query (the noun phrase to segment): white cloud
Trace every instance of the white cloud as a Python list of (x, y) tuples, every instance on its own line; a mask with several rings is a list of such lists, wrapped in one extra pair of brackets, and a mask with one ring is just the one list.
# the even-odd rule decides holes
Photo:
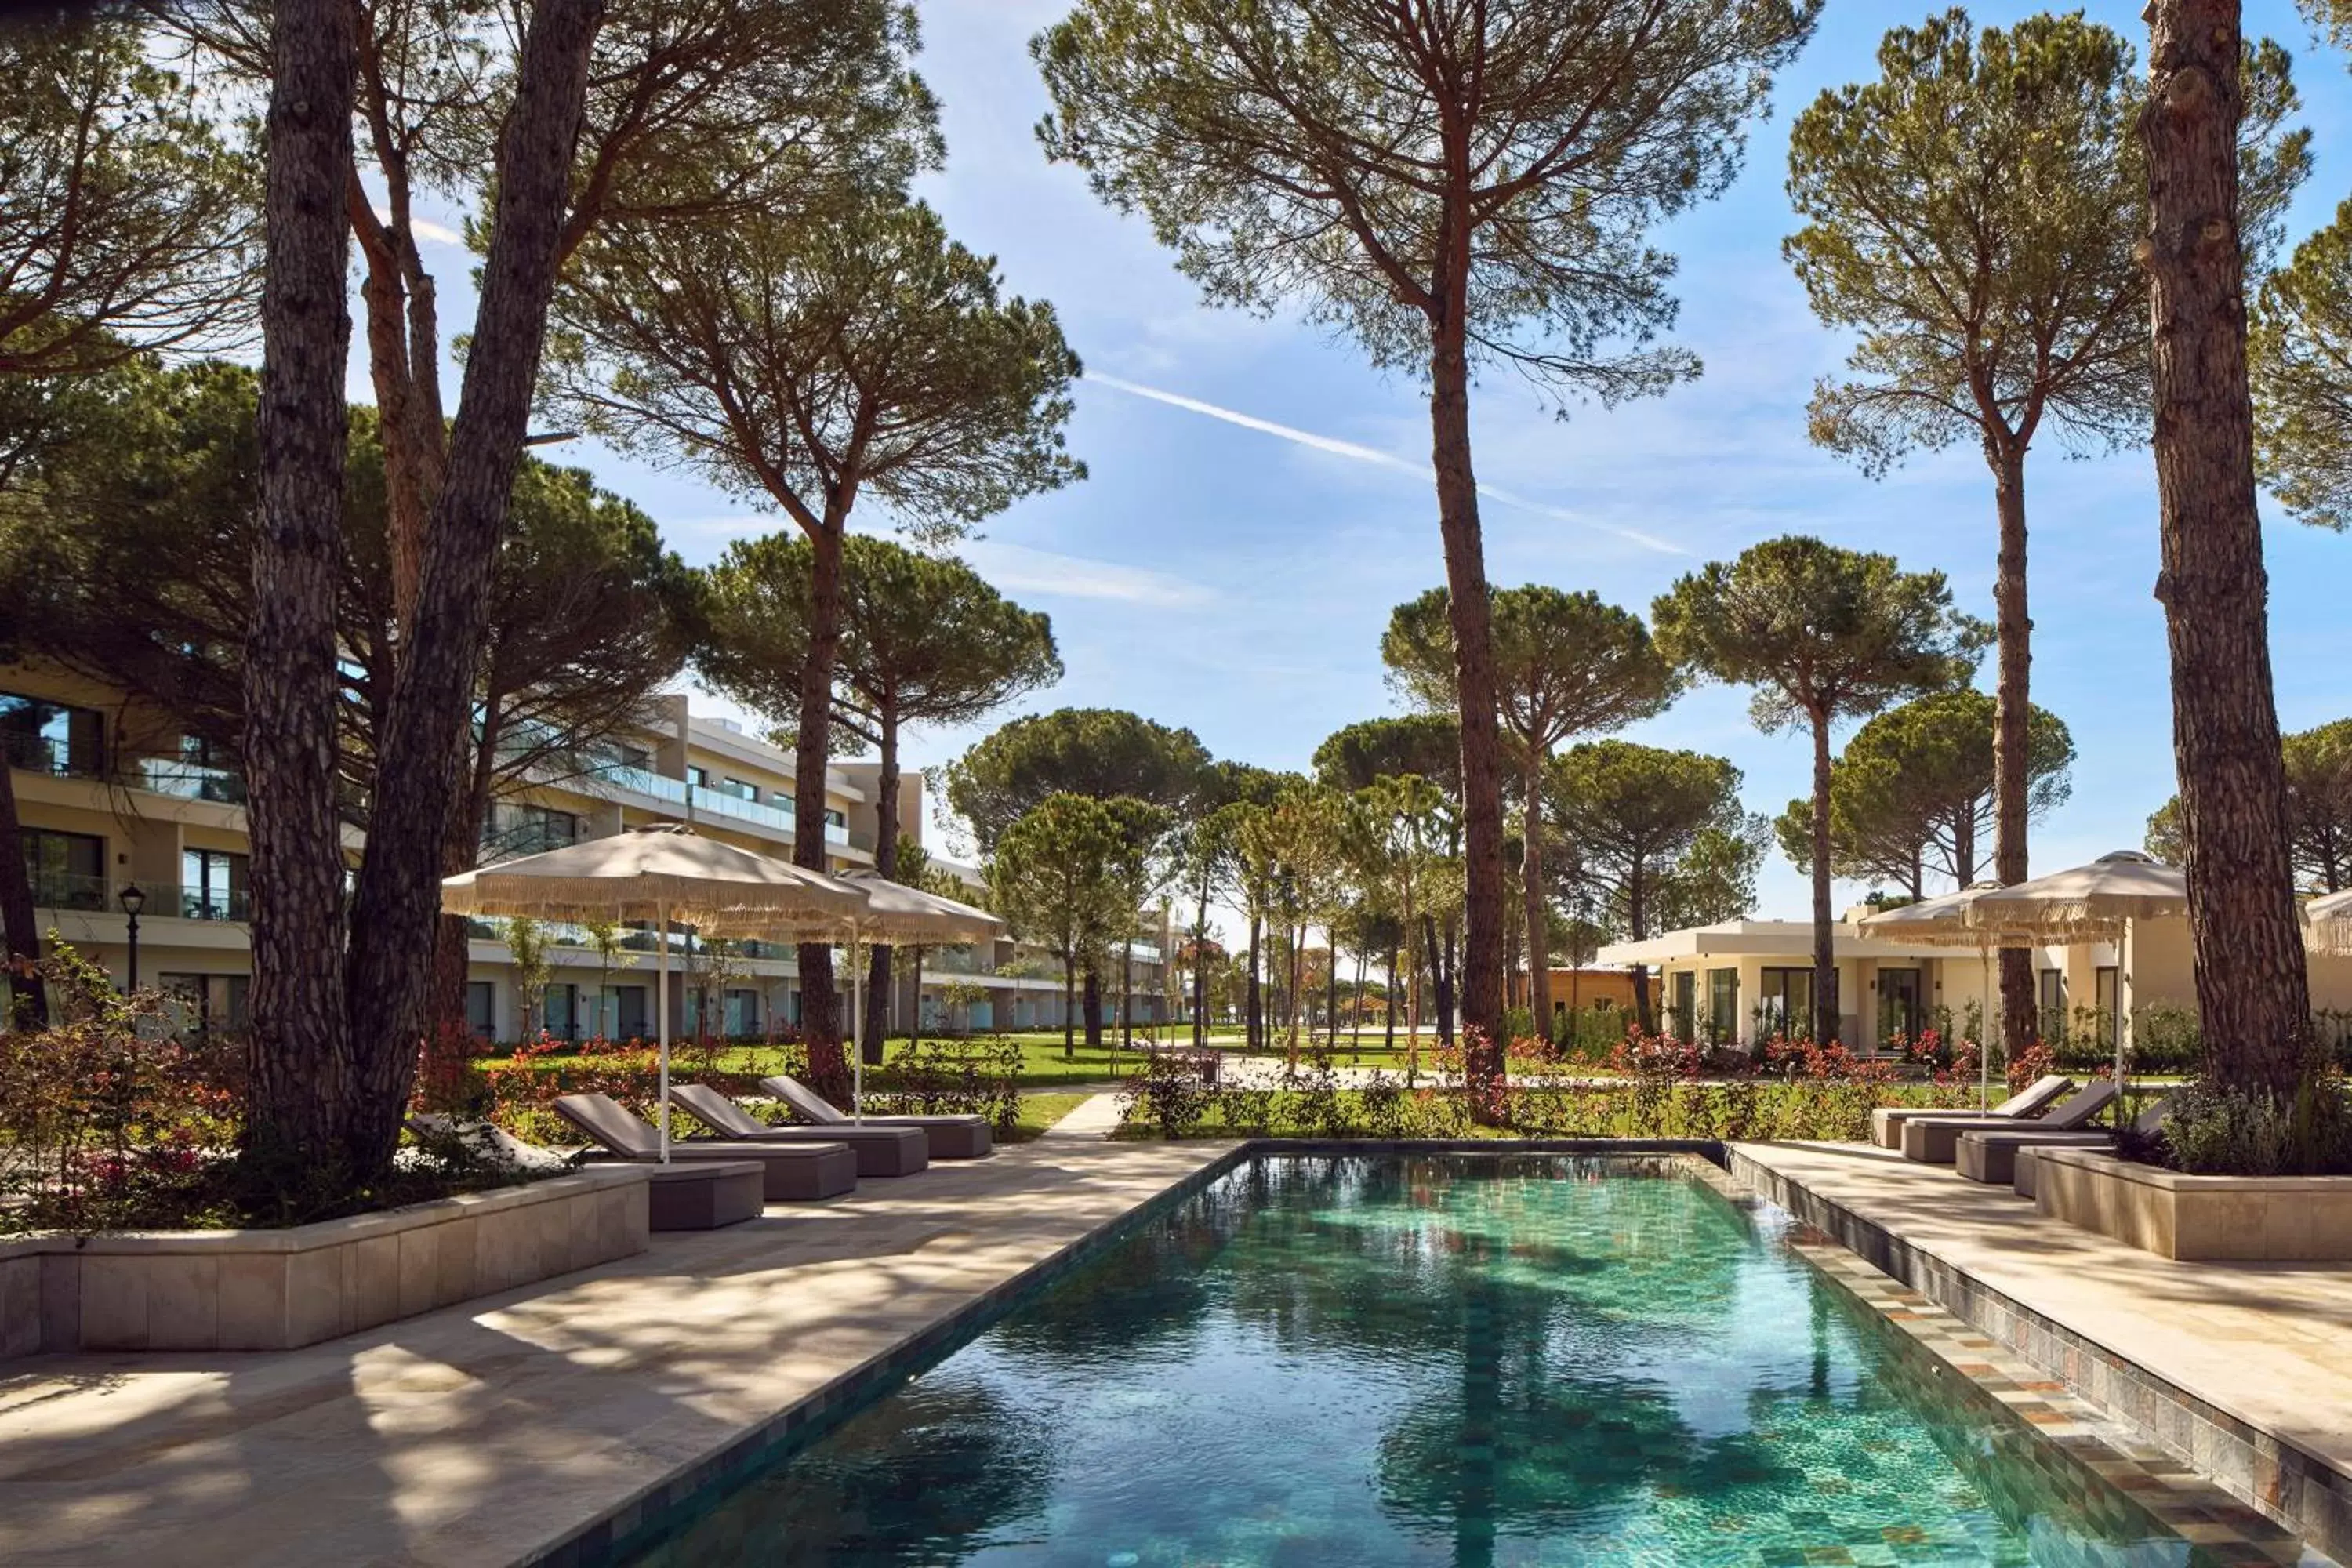
[[(1188, 396), (1140, 384), (1097, 372), (1088, 372), (1085, 380), (1333, 455), (1406, 473), (1426, 480), (1433, 476), (1429, 464), (1361, 444), (1299, 429)], [(1639, 531), (1599, 521), (1568, 509), (1544, 503), (1484, 482), (1476, 487), (1483, 497), (1507, 506), (1540, 514), (1619, 538), (1662, 553), (1686, 555), (1691, 552), (1680, 546)]]
[(1110, 601), (1163, 607), (1194, 606), (1213, 597), (1204, 586), (1161, 573), (982, 538), (967, 542), (959, 552), (999, 589), (1044, 596)]
[[(464, 246), (465, 241), (462, 233), (431, 220), (412, 216), (410, 225), (411, 232), (420, 241), (455, 247)], [(377, 207), (375, 216), (382, 221), (390, 222), (392, 214), (386, 209)]]

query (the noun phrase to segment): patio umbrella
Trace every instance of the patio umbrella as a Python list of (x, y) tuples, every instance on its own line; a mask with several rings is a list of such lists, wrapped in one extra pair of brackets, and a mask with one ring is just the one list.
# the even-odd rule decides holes
[[(1990, 954), (1995, 948), (2023, 939), (2023, 933), (2009, 933), (1969, 922), (1979, 900), (2002, 888), (1998, 882), (1979, 881), (1955, 892), (1916, 901), (1864, 918), (1859, 926), (1889, 941), (1977, 949), (1983, 970), (1990, 1018), (1991, 996)], [(1990, 1044), (1979, 1041), (1979, 1110), (1989, 1107)]]
[(858, 945), (865, 942), (879, 941), (925, 944), (991, 940), (1006, 931), (1004, 921), (982, 909), (893, 881), (873, 872), (852, 872), (838, 879), (865, 894), (866, 903), (850, 920), (850, 966), (853, 983), (853, 1012), (851, 1031), (853, 1074), (853, 1120), (862, 1121), (862, 1027), (864, 1006), (864, 966), (858, 960)]
[(856, 915), (865, 901), (862, 890), (833, 878), (699, 836), (683, 826), (640, 828), (488, 866), (443, 879), (442, 908), (448, 914), (520, 916), (560, 921), (655, 921), (656, 933), (660, 1150), (667, 1163), (669, 1139), (668, 1076), (670, 1051), (667, 930), (673, 920), (711, 931), (835, 928)]
[(2315, 952), (2338, 956), (2352, 956), (2352, 889), (2315, 899), (2305, 905), (2304, 910), (2307, 947)]
[(1979, 923), (2053, 941), (2075, 941), (2117, 933), (2119, 941), (2116, 1076), (2121, 1088), (2131, 1034), (2131, 924), (2138, 920), (2186, 914), (2189, 905), (2184, 872), (2137, 851), (2113, 851), (2088, 864), (2019, 883), (1985, 895), (1971, 907), (1969, 918)]

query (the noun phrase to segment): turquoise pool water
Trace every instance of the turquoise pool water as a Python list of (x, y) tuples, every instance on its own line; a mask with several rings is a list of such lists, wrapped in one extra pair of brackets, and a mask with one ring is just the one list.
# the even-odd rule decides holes
[(1775, 1219), (1747, 1215), (1671, 1166), (1549, 1158), (1272, 1158), (1249, 1163), (1136, 1230), (949, 1355), (733, 1491), (635, 1563), (655, 1565), (1030, 1563), (1112, 1568), (1343, 1564), (1939, 1565), (2028, 1563), (2100, 1568), (2215, 1563), (1970, 1394), (1961, 1404), (1921, 1359), (1780, 1245)]

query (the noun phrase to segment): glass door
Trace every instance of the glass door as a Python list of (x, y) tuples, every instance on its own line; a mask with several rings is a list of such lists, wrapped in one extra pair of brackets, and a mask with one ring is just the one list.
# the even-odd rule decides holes
[(1922, 971), (1916, 967), (1897, 969), (1883, 968), (1878, 971), (1879, 1043), (1885, 1046), (1901, 1040), (1915, 1040), (1922, 1031), (1925, 1018), (1924, 984)]

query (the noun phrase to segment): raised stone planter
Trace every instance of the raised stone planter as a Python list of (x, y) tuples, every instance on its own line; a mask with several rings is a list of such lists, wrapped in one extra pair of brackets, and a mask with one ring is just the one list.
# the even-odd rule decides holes
[(2186, 1175), (2090, 1150), (2042, 1148), (2035, 1151), (2033, 1188), (2038, 1212), (2167, 1258), (2182, 1260), (2282, 1261), (2352, 1261), (2352, 1176), (2257, 1177)]
[(647, 1179), (644, 1169), (610, 1165), (517, 1187), (465, 1194), (395, 1210), (284, 1229), (36, 1237), (0, 1246), (0, 1358), (45, 1352), (283, 1350), (305, 1345), (643, 1251), (648, 1243)]

